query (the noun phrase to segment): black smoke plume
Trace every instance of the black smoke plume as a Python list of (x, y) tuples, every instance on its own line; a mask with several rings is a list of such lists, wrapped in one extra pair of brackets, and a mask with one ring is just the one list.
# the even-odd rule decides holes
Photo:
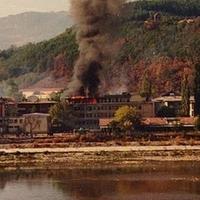
[(98, 94), (99, 86), (101, 82), (100, 72), (103, 67), (104, 58), (108, 56), (105, 48), (109, 42), (107, 36), (105, 29), (106, 24), (111, 16), (117, 14), (124, 0), (71, 0), (71, 12), (74, 18), (77, 25), (77, 40), (79, 44), (79, 51), (80, 53), (79, 58), (74, 68), (74, 74), (71, 82), (68, 87), (67, 95), (82, 95), (97, 96)]

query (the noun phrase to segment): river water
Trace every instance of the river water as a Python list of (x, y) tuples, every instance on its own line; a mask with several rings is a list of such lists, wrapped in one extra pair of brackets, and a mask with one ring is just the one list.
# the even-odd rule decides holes
[(200, 200), (200, 163), (194, 162), (189, 162), (187, 163), (149, 163), (144, 165), (142, 164), (137, 166), (122, 168), (111, 167), (107, 168), (79, 169), (53, 170), (27, 170), (5, 171), (0, 171), (0, 200)]

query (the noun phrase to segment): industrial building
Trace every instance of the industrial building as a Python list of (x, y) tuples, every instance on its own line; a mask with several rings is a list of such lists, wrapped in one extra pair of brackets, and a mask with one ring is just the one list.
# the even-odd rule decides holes
[(80, 97), (75, 97), (67, 98), (67, 102), (71, 105), (73, 106), (74, 113), (77, 118), (75, 125), (76, 128), (97, 129), (101, 128), (100, 127), (99, 124), (100, 119), (112, 119), (117, 109), (123, 106), (128, 105), (132, 106), (134, 102), (130, 101), (132, 96), (128, 93), (124, 93), (120, 95), (107, 95), (100, 97), (96, 98)]

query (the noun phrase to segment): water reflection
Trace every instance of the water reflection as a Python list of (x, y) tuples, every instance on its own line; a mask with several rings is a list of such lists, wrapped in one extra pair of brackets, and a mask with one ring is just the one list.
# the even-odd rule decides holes
[(1, 172), (0, 175), (0, 199), (3, 200), (50, 200), (88, 200), (92, 199), (103, 200), (120, 200), (139, 199), (143, 200), (147, 199), (166, 200), (171, 199), (173, 200), (200, 199), (200, 164), (196, 162), (197, 163), (185, 163), (183, 164), (167, 163), (159, 165), (157, 164), (151, 164), (134, 168), (126, 168), (120, 169), (116, 168), (102, 169), (82, 169), (54, 170), (41, 170), (23, 171)]

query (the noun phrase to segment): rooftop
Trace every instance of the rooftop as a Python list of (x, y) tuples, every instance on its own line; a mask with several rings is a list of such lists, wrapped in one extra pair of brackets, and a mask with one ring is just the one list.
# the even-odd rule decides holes
[(147, 118), (143, 119), (143, 120), (142, 124), (148, 126), (164, 126), (169, 125), (169, 124), (174, 122), (175, 123), (179, 123), (186, 126), (189, 125), (194, 125), (195, 123), (196, 118), (192, 117), (180, 117), (176, 118)]
[(24, 102), (19, 102), (16, 104), (55, 104), (58, 102), (54, 101), (44, 101), (34, 102), (30, 102), (22, 101)]
[(49, 117), (50, 115), (49, 114), (39, 113), (31, 113), (29, 114), (24, 114), (23, 117), (34, 116), (38, 116)]
[(112, 118), (103, 118), (99, 119), (99, 124), (101, 127), (105, 127), (109, 125), (113, 120)]
[(49, 92), (60, 91), (64, 89), (65, 88), (26, 88), (18, 90), (21, 92), (37, 92), (37, 91), (41, 92), (45, 92), (45, 91)]

